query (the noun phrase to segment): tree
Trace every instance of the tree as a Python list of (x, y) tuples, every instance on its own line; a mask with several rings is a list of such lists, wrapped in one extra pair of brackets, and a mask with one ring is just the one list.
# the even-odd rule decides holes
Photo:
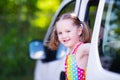
[[(30, 60), (28, 54), (28, 47), (29, 41), (31, 41), (33, 39), (39, 39), (43, 40), (44, 36), (46, 32), (52, 17), (56, 11), (61, 2), (61, 0), (0, 0), (0, 38), (1, 36), (0, 43), (0, 79), (3, 80), (8, 80), (8, 78), (12, 80), (16, 79), (18, 76), (18, 79), (17, 80), (30, 80), (32, 76), (27, 77), (27, 75), (33, 75), (33, 72), (35, 61)], [(25, 77), (27, 78), (24, 78)]]

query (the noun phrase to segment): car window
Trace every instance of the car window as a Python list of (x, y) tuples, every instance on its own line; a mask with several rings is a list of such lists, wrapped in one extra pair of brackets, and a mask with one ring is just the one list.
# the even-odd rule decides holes
[(59, 14), (60, 15), (64, 13), (70, 12), (74, 12), (75, 5), (75, 1), (73, 1), (71, 2), (64, 7), (63, 8)]
[[(91, 4), (89, 8), (90, 8), (89, 11), (89, 25), (92, 33), (93, 29), (93, 28), (95, 20), (97, 10), (98, 6), (97, 5), (93, 5)], [(96, 2), (96, 4), (97, 4), (97, 3)]]
[(106, 1), (102, 17), (101, 25), (100, 29), (99, 38), (99, 44), (98, 49), (99, 47), (99, 53), (101, 61), (102, 67), (107, 70), (118, 73), (120, 73), (120, 1), (118, 0), (106, 0)]
[(100, 1), (94, 1), (90, 0), (87, 5), (86, 15), (85, 13), (86, 17), (85, 15), (85, 22), (89, 25), (91, 34), (92, 34), (95, 20), (96, 16), (97, 9), (98, 7), (98, 2)]

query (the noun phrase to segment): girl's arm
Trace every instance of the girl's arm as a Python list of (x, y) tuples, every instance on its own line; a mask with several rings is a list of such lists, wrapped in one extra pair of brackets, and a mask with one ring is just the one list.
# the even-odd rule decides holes
[(86, 68), (88, 60), (89, 53), (90, 47), (90, 43), (84, 43), (86, 44), (82, 44), (78, 49), (76, 53), (76, 59), (78, 66), (82, 68)]

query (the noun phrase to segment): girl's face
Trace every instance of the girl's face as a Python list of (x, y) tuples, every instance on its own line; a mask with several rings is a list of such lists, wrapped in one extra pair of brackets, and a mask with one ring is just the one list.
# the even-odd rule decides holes
[(56, 23), (56, 27), (58, 38), (59, 41), (64, 45), (72, 50), (74, 48), (75, 44), (79, 42), (80, 38), (79, 40), (79, 36), (80, 36), (82, 31), (80, 27), (78, 28), (77, 26), (73, 25), (73, 24), (72, 20), (68, 19), (64, 19), (66, 20), (61, 20)]

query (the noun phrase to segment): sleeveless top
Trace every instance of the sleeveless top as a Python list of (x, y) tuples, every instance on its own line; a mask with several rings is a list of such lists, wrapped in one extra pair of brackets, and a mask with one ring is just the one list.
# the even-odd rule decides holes
[(67, 55), (65, 62), (65, 68), (66, 80), (85, 80), (86, 74), (86, 73), (85, 69), (83, 69), (79, 67), (78, 66), (77, 64), (74, 56), (77, 49), (82, 43), (81, 41), (80, 43), (76, 44), (75, 48), (73, 49), (72, 54)]

